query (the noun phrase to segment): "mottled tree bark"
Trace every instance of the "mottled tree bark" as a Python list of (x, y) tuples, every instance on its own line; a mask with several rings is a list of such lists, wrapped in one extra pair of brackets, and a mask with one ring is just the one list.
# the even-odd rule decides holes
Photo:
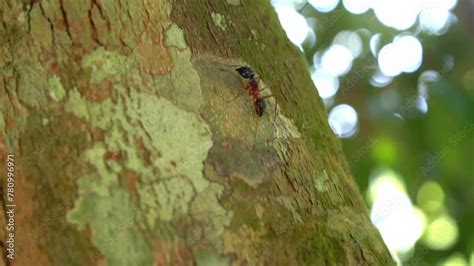
[[(240, 0), (165, 1), (141, 0), (0, 0), (0, 88), (1, 106), (0, 123), (1, 185), (4, 193), (7, 153), (15, 156), (15, 260), (4, 258), (3, 264), (10, 265), (332, 265), (385, 265), (393, 263), (378, 233), (368, 219), (367, 210), (345, 162), (339, 142), (329, 130), (325, 109), (312, 83), (302, 56), (286, 38), (268, 1)], [(278, 109), (273, 119), (275, 103), (272, 99), (256, 130), (256, 115), (250, 97), (244, 96), (227, 101), (243, 91), (238, 74), (228, 65), (249, 65), (255, 70), (278, 101)], [(3, 192), (1, 231), (4, 256), (6, 243), (6, 196)]]

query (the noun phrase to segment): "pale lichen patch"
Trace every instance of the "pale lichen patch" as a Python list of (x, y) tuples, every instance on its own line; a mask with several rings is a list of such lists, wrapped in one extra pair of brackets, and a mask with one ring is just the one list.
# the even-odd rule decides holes
[(188, 48), (184, 38), (184, 34), (182, 30), (174, 23), (173, 23), (166, 32), (166, 34), (165, 43), (167, 47), (174, 47), (180, 49), (184, 49)]
[[(103, 134), (101, 142), (97, 142), (82, 155), (95, 170), (95, 174), (81, 176), (77, 181), (80, 191), (80, 197), (76, 203), (77, 207), (71, 212), (68, 219), (82, 230), (88, 223), (93, 232), (102, 231), (98, 219), (102, 215), (94, 216), (87, 212), (85, 208), (95, 198), (98, 202), (102, 212), (113, 212), (115, 204), (110, 202), (114, 197), (114, 193), (118, 191), (129, 201), (131, 193), (136, 193), (137, 207), (142, 214), (141, 225), (161, 236), (161, 230), (176, 230), (175, 226), (163, 229), (163, 224), (179, 224), (184, 220), (193, 220), (202, 225), (200, 238), (194, 241), (204, 240), (218, 248), (221, 235), (231, 219), (232, 213), (228, 212), (220, 205), (219, 200), (224, 190), (223, 186), (209, 181), (204, 176), (204, 163), (212, 146), (211, 131), (204, 119), (197, 113), (201, 108), (203, 100), (200, 78), (191, 61), (191, 51), (187, 46), (181, 29), (176, 24), (171, 24), (165, 34), (165, 45), (175, 67), (169, 72), (158, 75), (142, 77), (143, 69), (135, 52), (127, 56), (114, 51), (108, 51), (101, 48), (85, 56), (81, 65), (91, 73), (91, 81), (96, 83), (104, 81), (110, 82), (114, 97), (97, 102), (88, 101), (76, 88), (68, 91), (65, 110), (88, 121), (93, 129), (99, 130)], [(126, 191), (121, 179), (126, 171), (132, 171), (138, 176), (132, 192)], [(121, 255), (98, 246), (108, 259), (116, 259)], [(119, 159), (108, 158), (109, 154), (121, 154)], [(95, 205), (90, 212), (100, 211)], [(137, 237), (141, 242), (144, 237), (139, 233)], [(212, 233), (207, 233), (207, 228), (212, 228)], [(96, 246), (99, 242), (93, 238), (93, 242)], [(107, 222), (116, 218), (112, 216)], [(126, 205), (131, 203), (122, 201)]]
[(259, 42), (259, 39), (258, 34), (256, 30), (252, 29), (251, 32), (251, 36), (248, 37), (248, 41), (252, 43), (253, 43), (254, 47), (258, 47), (262, 50), (264, 50), (266, 46), (264, 43)]
[(222, 195), (224, 189), (223, 186), (212, 182), (205, 191), (196, 195), (196, 196), (191, 204), (191, 210), (190, 215), (196, 219), (202, 221), (207, 229), (205, 231), (202, 237), (214, 244), (215, 248), (219, 250), (221, 249), (222, 245), (220, 237), (225, 227), (229, 225), (233, 216), (232, 212), (228, 211), (221, 206), (218, 200)]
[(327, 191), (327, 186), (328, 186), (327, 182), (329, 179), (329, 177), (325, 169), (322, 174), (315, 179), (315, 186), (316, 190), (320, 192), (324, 192)]
[[(123, 103), (116, 105), (109, 99), (107, 99), (101, 103), (85, 102), (83, 103), (87, 105), (87, 108), (91, 114), (90, 122), (93, 127), (105, 130), (109, 130), (109, 136), (113, 136), (116, 132), (112, 124), (118, 120), (123, 120), (121, 115), (123, 110)], [(106, 113), (110, 115), (108, 116), (97, 115), (102, 113)]]
[(264, 207), (259, 203), (256, 203), (255, 206), (255, 212), (258, 218), (261, 219), (262, 219), (263, 215), (265, 211)]
[(62, 85), (59, 77), (55, 76), (49, 78), (49, 80), (50, 95), (55, 101), (59, 101), (63, 99), (66, 93)]
[(86, 225), (89, 224), (92, 231), (92, 242), (99, 250), (101, 254), (96, 254), (97, 257), (105, 255), (108, 265), (152, 265), (152, 260), (150, 253), (150, 247), (141, 232), (137, 223), (140, 219), (140, 214), (129, 200), (129, 196), (127, 191), (117, 187), (110, 190), (110, 196), (103, 197), (91, 192), (85, 194), (77, 201), (74, 209), (69, 212), (68, 220), (77, 225), (80, 230), (84, 230)]
[(182, 35), (182, 30), (177, 26), (173, 24), (167, 31), (167, 42), (170, 46), (168, 49), (175, 67), (169, 74), (158, 75), (154, 77), (158, 92), (180, 108), (190, 111), (198, 111), (202, 103), (202, 93), (200, 85), (200, 78), (191, 61), (191, 50), (188, 48)]
[[(143, 183), (136, 186), (137, 192), (140, 196), (140, 207), (144, 210), (146, 222), (150, 228), (154, 228), (157, 221), (171, 221), (186, 216), (188, 212), (188, 206), (197, 193), (203, 192), (211, 184), (203, 176), (203, 163), (212, 144), (210, 131), (205, 123), (196, 114), (182, 110), (165, 98), (133, 90), (129, 92), (118, 84), (113, 88), (120, 96), (114, 104), (109, 98), (100, 103), (87, 101), (75, 90), (71, 90), (66, 110), (88, 120), (94, 128), (102, 129), (106, 132), (103, 145), (96, 144), (93, 148), (85, 153), (86, 158), (96, 169), (99, 174), (80, 177), (78, 181), (81, 192), (107, 197), (110, 192), (109, 188), (117, 186), (117, 180), (123, 169), (116, 161), (103, 161), (107, 151), (119, 151), (123, 153), (125, 168), (132, 170), (139, 174)], [(138, 139), (142, 140), (149, 151), (151, 166), (146, 166), (140, 148), (134, 144)], [(114, 78), (114, 74), (109, 72), (106, 78)], [(86, 109), (91, 116), (84, 116)], [(154, 174), (154, 168), (158, 171), (159, 175)]]
[(276, 201), (280, 203), (282, 205), (289, 211), (290, 211), (293, 216), (294, 221), (297, 222), (302, 222), (302, 220), (301, 216), (298, 212), (293, 204), (292, 199), (288, 197), (282, 196), (278, 196), (277, 198), (276, 196)]
[[(92, 80), (97, 81), (105, 80), (127, 81), (128, 89), (118, 82), (113, 85), (113, 89), (118, 95), (114, 101), (108, 98), (101, 102), (89, 102), (75, 89), (69, 91), (65, 110), (89, 121), (93, 128), (100, 129), (105, 133), (103, 143), (97, 143), (84, 153), (85, 158), (96, 169), (97, 174), (81, 176), (77, 181), (82, 196), (77, 200), (78, 208), (70, 213), (70, 220), (83, 225), (87, 222), (95, 232), (101, 230), (97, 216), (89, 216), (81, 206), (92, 197), (97, 197), (103, 212), (112, 212), (115, 202), (109, 202), (114, 192), (121, 189), (118, 180), (126, 169), (134, 170), (139, 176), (142, 183), (136, 185), (136, 191), (140, 197), (139, 207), (145, 214), (142, 219), (153, 229), (158, 221), (170, 221), (187, 216), (189, 205), (197, 193), (202, 192), (210, 185), (203, 175), (203, 163), (212, 144), (210, 131), (199, 116), (178, 107), (168, 99), (147, 93), (139, 92), (135, 87), (136, 78), (133, 70), (128, 58), (116, 53), (101, 50), (85, 57), (82, 66), (92, 69)], [(181, 51), (175, 48), (171, 48), (185, 65), (180, 70), (185, 71), (191, 69), (190, 50)], [(201, 90), (196, 84), (177, 82), (174, 87), (174, 94), (189, 95), (183, 90), (183, 86), (198, 92)], [(106, 158), (108, 152), (116, 152), (122, 154), (121, 163)], [(99, 248), (110, 259), (114, 259), (122, 255), (111, 251), (108, 255), (106, 250)], [(143, 148), (149, 153), (149, 165), (145, 161)], [(180, 76), (190, 76), (186, 73), (175, 73), (177, 80)], [(200, 104), (194, 96), (193, 100), (197, 109)], [(144, 144), (142, 148), (136, 143), (140, 141)], [(136, 238), (141, 238), (140, 233)], [(111, 67), (121, 65), (117, 68)]]
[(212, 12), (211, 15), (213, 21), (215, 25), (224, 31), (231, 25), (232, 25), (232, 21), (224, 16), (224, 15), (214, 12)]
[(241, 5), (241, 0), (226, 0), (227, 3), (234, 6), (237, 6)]
[(185, 217), (188, 213), (189, 203), (194, 195), (194, 191), (193, 186), (187, 178), (183, 177), (176, 177), (168, 179), (155, 183), (153, 186), (153, 190), (155, 191), (157, 206), (156, 204), (156, 209), (158, 216), (161, 221), (170, 221), (174, 219)]
[(279, 140), (289, 140), (294, 139), (301, 138), (301, 134), (296, 126), (295, 126), (293, 121), (282, 114), (278, 113), (276, 120), (272, 120), (273, 124), (275, 128), (275, 138)]
[(47, 73), (45, 69), (34, 64), (26, 64), (26, 63), (18, 66), (16, 69), (18, 72), (17, 86), (18, 92), (18, 97), (21, 102), (33, 107), (38, 108), (43, 108), (48, 105), (48, 99), (46, 91), (42, 88), (48, 88)]
[(87, 120), (89, 119), (89, 116), (87, 108), (88, 108), (86, 102), (82, 97), (78, 90), (75, 88), (69, 91), (69, 97), (67, 102), (64, 108), (66, 112), (68, 112), (72, 113), (76, 116)]
[[(129, 114), (135, 117), (139, 117), (143, 124), (144, 128), (150, 137), (150, 143), (155, 151), (160, 151), (161, 156), (153, 158), (153, 164), (158, 168), (163, 170), (162, 176), (177, 176), (182, 175), (189, 178), (198, 192), (202, 191), (207, 187), (209, 183), (202, 175), (203, 163), (212, 144), (210, 131), (203, 121), (194, 113), (183, 111), (164, 98), (154, 99), (144, 94), (136, 94), (133, 99), (140, 103), (137, 110), (129, 109)], [(171, 160), (175, 162), (176, 166), (170, 164)]]
[(118, 185), (117, 178), (117, 171), (110, 171), (107, 166), (104, 160), (104, 157), (107, 151), (106, 147), (102, 144), (98, 143), (91, 148), (85, 151), (84, 156), (86, 160), (95, 167), (96, 174), (89, 174), (82, 177), (78, 179), (79, 192), (86, 193), (94, 193), (100, 196), (109, 196), (109, 187)]
[(156, 194), (152, 185), (143, 185), (139, 182), (136, 187), (137, 189), (137, 193), (140, 199), (140, 206), (141, 212), (145, 215), (144, 219), (148, 227), (152, 228), (154, 227), (159, 215), (156, 199)]
[(126, 56), (122, 55), (117, 52), (113, 51), (108, 51), (101, 47), (88, 54), (83, 58), (82, 65), (85, 68), (92, 68), (92, 74), (91, 81), (98, 82), (111, 77), (119, 76), (123, 74), (129, 69), (131, 64), (130, 60)]

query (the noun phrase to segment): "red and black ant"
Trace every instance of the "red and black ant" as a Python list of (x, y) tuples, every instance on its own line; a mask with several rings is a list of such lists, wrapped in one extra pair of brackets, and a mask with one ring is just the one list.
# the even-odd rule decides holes
[[(265, 99), (270, 98), (274, 98), (275, 102), (275, 106), (274, 121), (276, 117), (277, 105), (276, 99), (273, 94), (261, 96), (260, 93), (267, 88), (260, 89), (258, 85), (260, 78), (256, 77), (255, 73), (250, 67), (246, 66), (239, 66), (235, 69), (239, 74), (239, 75), (248, 81), (246, 85), (242, 83), (242, 85), (249, 94), (253, 98), (253, 102), (257, 116), (256, 123), (256, 128), (254, 144), (256, 139), (259, 122), (259, 117), (263, 116), (266, 108), (266, 103)], [(243, 94), (240, 94), (230, 100), (230, 101), (238, 97)], [(236, 65), (232, 67), (237, 67)]]

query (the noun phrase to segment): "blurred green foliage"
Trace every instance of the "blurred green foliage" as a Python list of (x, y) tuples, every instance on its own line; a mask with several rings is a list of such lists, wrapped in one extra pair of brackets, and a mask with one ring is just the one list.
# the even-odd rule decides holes
[[(341, 3), (333, 11), (326, 13), (319, 12), (309, 4), (297, 5), (298, 12), (303, 15), (313, 28), (316, 38), (315, 42), (308, 38), (301, 45), (309, 66), (313, 66), (313, 55), (329, 47), (338, 33), (345, 30), (355, 31), (365, 29), (371, 34), (381, 33), (381, 45), (389, 43), (397, 35), (407, 32), (419, 39), (423, 47), (422, 65), (414, 73), (403, 73), (397, 76), (385, 87), (375, 87), (369, 82), (377, 64), (369, 48), (370, 35), (363, 39), (363, 50), (361, 55), (353, 61), (351, 70), (340, 78), (339, 90), (331, 103), (327, 105), (329, 112), (333, 106), (344, 103), (351, 105), (358, 113), (358, 132), (350, 138), (343, 139), (343, 147), (350, 166), (362, 193), (366, 193), (370, 183), (370, 177), (376, 169), (387, 168), (397, 173), (406, 185), (407, 193), (412, 202), (423, 211), (428, 225), (436, 218), (445, 215), (451, 218), (458, 226), (459, 237), (455, 243), (448, 248), (436, 249), (422, 241), (428, 237), (428, 226), (424, 229), (424, 235), (410, 252), (401, 257), (404, 265), (433, 265), (443, 263), (448, 259), (458, 265), (462, 265), (464, 261), (474, 266), (474, 103), (474, 0), (459, 0), (453, 12), (457, 19), (444, 34), (438, 35), (428, 33), (419, 29), (418, 23), (403, 32), (386, 26), (379, 21), (371, 9), (360, 15), (349, 13)], [(428, 88), (427, 113), (420, 111), (414, 101), (419, 91), (420, 75), (431, 70), (438, 71), (439, 79), (427, 83)], [(437, 223), (444, 230), (449, 230), (449, 224)], [(376, 64), (370, 64), (371, 58)]]

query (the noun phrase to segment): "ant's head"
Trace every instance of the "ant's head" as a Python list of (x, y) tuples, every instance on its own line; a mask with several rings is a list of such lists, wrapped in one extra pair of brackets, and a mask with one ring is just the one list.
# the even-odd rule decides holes
[(242, 77), (246, 79), (250, 79), (254, 77), (255, 75), (253, 70), (249, 67), (246, 66), (242, 66), (236, 69), (236, 70)]

